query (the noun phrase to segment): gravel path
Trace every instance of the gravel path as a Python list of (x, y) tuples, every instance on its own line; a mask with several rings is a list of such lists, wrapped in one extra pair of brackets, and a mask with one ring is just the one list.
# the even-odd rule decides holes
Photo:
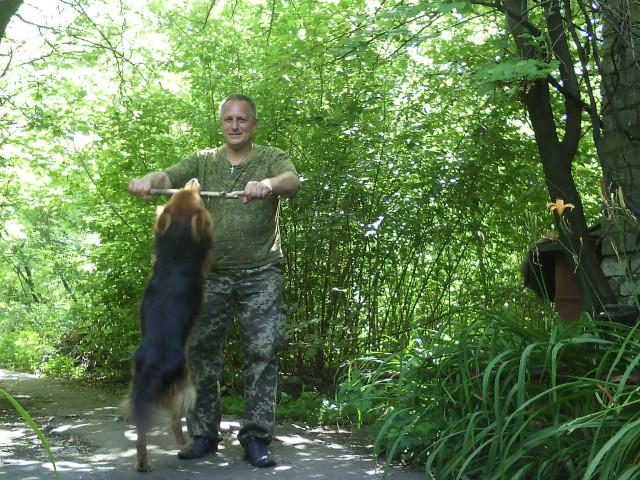
[[(91, 479), (119, 480), (186, 479), (246, 480), (268, 478), (287, 480), (342, 480), (383, 478), (384, 460), (374, 461), (370, 449), (351, 446), (349, 432), (309, 427), (302, 424), (277, 424), (270, 449), (279, 462), (275, 468), (257, 469), (242, 459), (242, 450), (235, 437), (240, 424), (235, 421), (223, 422), (222, 431), (224, 439), (217, 454), (210, 454), (198, 460), (183, 461), (177, 457), (178, 448), (169, 432), (168, 420), (149, 434), (149, 456), (153, 471), (139, 474), (133, 467), (135, 459), (135, 430), (122, 419), (119, 407), (122, 397), (77, 382), (51, 379), (0, 369), (0, 388), (15, 398), (31, 416), (45, 435), (55, 458), (60, 480)], [(22, 480), (55, 479), (53, 468), (39, 439), (9, 402), (0, 395), (0, 480), (18, 479)], [(395, 480), (425, 480), (425, 473), (394, 466), (386, 477)]]

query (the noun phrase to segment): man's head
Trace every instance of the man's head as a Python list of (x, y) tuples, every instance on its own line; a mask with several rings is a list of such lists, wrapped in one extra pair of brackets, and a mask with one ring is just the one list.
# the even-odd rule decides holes
[(249, 105), (250, 113), (254, 119), (258, 119), (257, 107), (256, 104), (252, 98), (246, 95), (240, 94), (234, 94), (225, 98), (220, 104), (219, 108), (219, 112), (220, 118), (222, 118), (225, 105), (229, 102), (234, 101), (240, 101), (245, 102)]
[(255, 103), (251, 98), (245, 95), (237, 94), (228, 97), (223, 100), (220, 106), (220, 116), (221, 128), (228, 148), (235, 150), (242, 150), (251, 145), (253, 141), (253, 134), (258, 125), (257, 110)]

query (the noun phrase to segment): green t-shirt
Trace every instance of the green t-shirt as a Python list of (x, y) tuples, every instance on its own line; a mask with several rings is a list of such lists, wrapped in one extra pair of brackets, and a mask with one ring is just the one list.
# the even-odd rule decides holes
[[(253, 268), (275, 261), (282, 256), (279, 227), (280, 198), (270, 194), (265, 200), (255, 200), (244, 204), (243, 199), (205, 198), (204, 202), (213, 219), (212, 268), (221, 269)], [(248, 181), (260, 181), (266, 178), (271, 178), (286, 172), (297, 172), (288, 155), (280, 149), (254, 144), (253, 150), (245, 160), (231, 171), (231, 166), (226, 157), (226, 150), (224, 146), (218, 148), (199, 151), (189, 156), (165, 171), (174, 188), (180, 188), (190, 179), (197, 178), (203, 191), (227, 192), (244, 190)]]

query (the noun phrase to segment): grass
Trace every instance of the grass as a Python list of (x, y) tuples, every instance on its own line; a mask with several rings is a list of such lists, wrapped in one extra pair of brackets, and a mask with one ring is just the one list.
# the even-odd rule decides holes
[(3, 390), (0, 388), (0, 395), (4, 396), (21, 415), (27, 423), (36, 434), (41, 441), (53, 466), (55, 478), (59, 480), (59, 477), (54, 457), (47, 441), (40, 429), (30, 416), (16, 400)]

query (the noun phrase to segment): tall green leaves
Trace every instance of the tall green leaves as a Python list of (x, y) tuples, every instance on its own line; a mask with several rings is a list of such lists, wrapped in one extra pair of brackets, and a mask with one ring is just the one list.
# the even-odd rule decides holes
[(436, 479), (481, 477), (488, 479), (515, 478), (572, 479), (595, 478), (633, 478), (639, 469), (637, 456), (640, 452), (640, 405), (637, 369), (640, 351), (636, 329), (598, 324), (594, 331), (592, 322), (576, 325), (584, 334), (564, 338), (555, 327), (550, 334), (522, 325), (506, 316), (477, 312), (477, 319), (461, 330), (459, 325), (448, 321), (429, 336), (417, 339), (402, 353), (354, 363), (354, 372), (347, 376), (341, 391), (351, 408), (377, 427), (376, 447), (390, 458), (398, 457), (422, 465)]

